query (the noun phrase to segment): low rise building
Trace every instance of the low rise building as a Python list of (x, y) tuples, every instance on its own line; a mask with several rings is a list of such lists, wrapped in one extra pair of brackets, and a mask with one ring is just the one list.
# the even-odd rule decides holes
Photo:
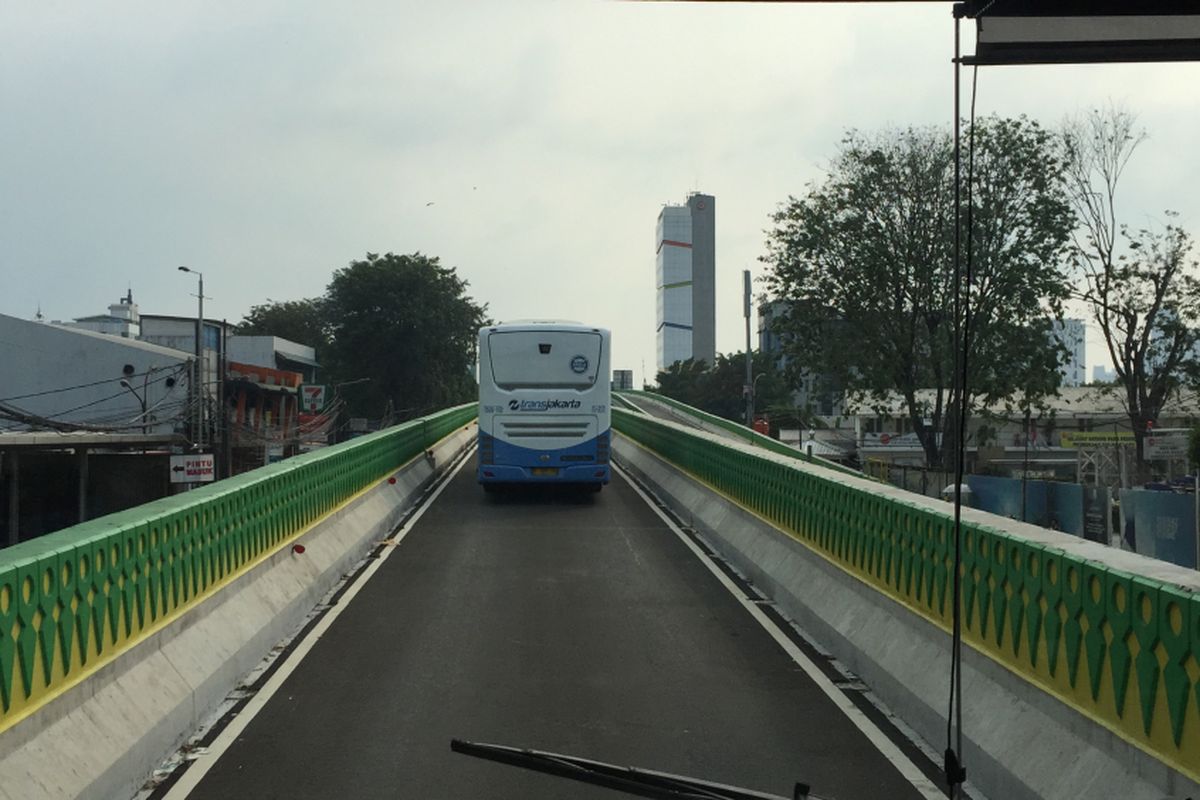
[(133, 299), (132, 290), (128, 290), (126, 296), (109, 306), (109, 314), (76, 318), (73, 322), (65, 323), (57, 322), (53, 324), (78, 328), (125, 338), (136, 339), (140, 338), (140, 318), (138, 306)]
[(0, 527), (0, 546), (159, 497), (172, 491), (169, 460), (172, 453), (211, 453), (210, 470), (222, 478), (325, 443), (336, 416), (336, 407), (301, 414), (301, 386), (317, 380), (319, 367), (312, 347), (271, 336), (237, 336), (226, 322), (203, 320), (203, 376), (196, 381), (196, 318), (141, 314), (129, 291), (104, 314), (51, 323), (0, 315)]
[(633, 389), (633, 370), (614, 370), (611, 387), (613, 391), (629, 390)]
[(194, 359), (185, 352), (112, 334), (0, 315), (0, 393), (6, 413), (5, 425), (14, 428), (74, 429), (170, 434), (182, 432), (190, 409), (190, 369)]
[(0, 548), (101, 515), (153, 500), (170, 492), (168, 464), (170, 448), (183, 446), (191, 409), (190, 379), (192, 359), (185, 353), (111, 334), (0, 315)]
[[(1089, 482), (1111, 483), (1133, 456), (1134, 437), (1119, 387), (1113, 386), (1062, 387), (1056, 396), (1043, 399), (1026, 417), (1018, 397), (975, 412), (969, 420), (967, 438), (971, 468), (1015, 473), (1036, 470), (1044, 477), (1079, 479)], [(898, 394), (878, 401), (859, 396), (848, 398), (849, 413), (834, 420), (831, 427), (855, 438), (860, 459), (905, 466), (924, 466), (924, 454), (904, 402)], [(1190, 428), (1200, 420), (1200, 404), (1195, 397), (1175, 397), (1165, 405), (1155, 427), (1157, 431)], [(1187, 468), (1174, 450), (1164, 449), (1158, 470), (1167, 476)], [(917, 401), (932, 409), (935, 399), (933, 389), (917, 392)], [(1159, 458), (1153, 448), (1147, 457)]]
[(275, 336), (234, 334), (228, 337), (228, 357), (230, 361), (272, 368), (301, 374), (302, 383), (309, 384), (317, 383), (320, 365), (317, 360), (315, 348)]

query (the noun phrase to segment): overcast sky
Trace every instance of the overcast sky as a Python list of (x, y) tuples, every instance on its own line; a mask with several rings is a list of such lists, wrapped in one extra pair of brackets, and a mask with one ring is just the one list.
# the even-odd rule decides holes
[[(822, 173), (845, 129), (946, 123), (951, 119), (952, 21), (948, 2), (837, 5), (630, 3), (589, 0), (458, 2), (314, 2), (0, 2), (0, 314), (66, 319), (101, 312), (130, 286), (144, 313), (193, 314), (195, 279), (174, 269), (182, 263), (205, 272), (208, 316), (238, 321), (253, 304), (317, 296), (334, 270), (369, 252), (424, 252), (457, 269), (496, 320), (555, 315), (613, 328), (615, 368), (654, 371), (654, 225), (659, 208), (697, 190), (716, 195), (718, 351), (742, 349), (741, 271), (758, 265), (771, 211)], [(1138, 113), (1150, 136), (1129, 168), (1124, 205), (1132, 222), (1160, 219), (1163, 208), (1179, 210), (1181, 224), (1200, 235), (1200, 66), (1173, 65), (990, 68), (980, 72), (978, 113), (1026, 114), (1046, 124), (1111, 98)], [(969, 53), (974, 29), (963, 27)]]

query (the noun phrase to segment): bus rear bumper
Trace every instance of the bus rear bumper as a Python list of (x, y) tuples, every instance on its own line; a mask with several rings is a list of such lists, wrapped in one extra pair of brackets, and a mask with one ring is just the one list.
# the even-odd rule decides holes
[(582, 464), (550, 469), (512, 465), (481, 465), (477, 471), (478, 480), (481, 484), (496, 483), (545, 483), (549, 484), (572, 483), (609, 484), (611, 477), (611, 467), (607, 464)]

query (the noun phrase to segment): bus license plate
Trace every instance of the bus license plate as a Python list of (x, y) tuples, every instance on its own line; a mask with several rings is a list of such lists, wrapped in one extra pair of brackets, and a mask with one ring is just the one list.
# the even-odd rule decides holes
[(555, 476), (559, 473), (557, 468), (531, 468), (532, 475), (545, 477), (550, 476)]

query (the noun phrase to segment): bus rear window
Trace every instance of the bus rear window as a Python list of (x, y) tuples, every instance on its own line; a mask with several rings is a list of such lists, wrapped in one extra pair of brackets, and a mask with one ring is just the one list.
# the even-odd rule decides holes
[(602, 337), (599, 333), (552, 331), (495, 332), (488, 335), (488, 342), (493, 378), (499, 388), (507, 390), (527, 388), (556, 388), (585, 389), (594, 386), (600, 364)]

